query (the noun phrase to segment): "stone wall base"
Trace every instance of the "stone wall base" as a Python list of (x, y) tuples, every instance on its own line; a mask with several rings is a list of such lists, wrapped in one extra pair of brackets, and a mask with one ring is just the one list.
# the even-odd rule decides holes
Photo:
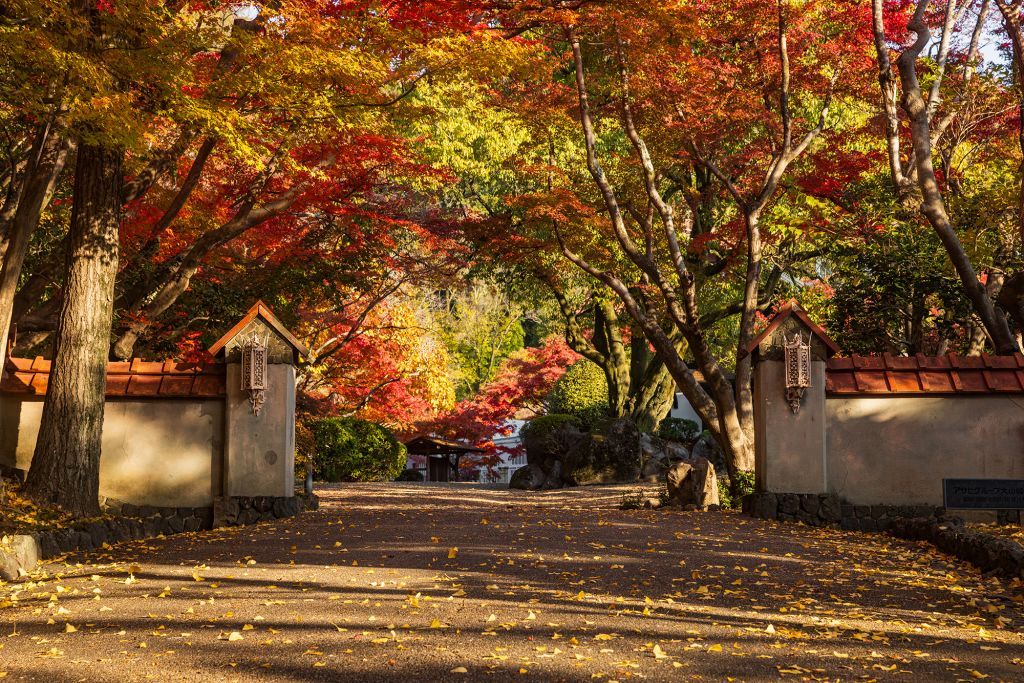
[[(963, 519), (947, 515), (944, 508), (931, 506), (851, 505), (834, 496), (817, 494), (753, 493), (743, 499), (743, 512), (752, 517), (792, 522), (799, 522), (818, 527), (825, 526), (857, 531), (882, 532), (905, 539), (928, 541), (941, 550), (974, 565), (984, 572), (1024, 579), (1024, 546), (1012, 540), (966, 527)], [(1016, 510), (998, 514), (998, 520), (1003, 523), (1020, 523), (1020, 514)]]
[(800, 494), (763, 492), (746, 495), (743, 501), (743, 512), (752, 517), (790, 522), (801, 522), (814, 527), (830, 526), (846, 530), (869, 531), (887, 531), (894, 520), (906, 518), (941, 517), (946, 513), (944, 508), (925, 505), (908, 506), (888, 505), (852, 505), (831, 494)]
[(888, 530), (889, 534), (902, 538), (928, 541), (941, 550), (971, 563), (983, 571), (1012, 578), (1024, 578), (1024, 547), (1012, 540), (965, 527), (959, 518), (911, 518), (896, 520)]
[(212, 528), (227, 526), (238, 526), (294, 516), (305, 510), (316, 510), (319, 506), (319, 501), (315, 494), (302, 494), (291, 497), (221, 497), (215, 498), (212, 510)]
[(33, 570), (39, 561), (78, 551), (89, 551), (110, 547), (117, 543), (210, 529), (219, 526), (235, 526), (291, 517), (305, 510), (318, 510), (319, 501), (315, 494), (309, 495), (302, 494), (291, 497), (241, 497), (216, 499), (214, 507), (180, 508), (140, 506), (109, 500), (105, 501), (105, 510), (116, 517), (68, 528), (41, 531), (31, 534), (6, 537), (6, 542), (0, 545), (0, 579), (10, 581), (25, 575)]

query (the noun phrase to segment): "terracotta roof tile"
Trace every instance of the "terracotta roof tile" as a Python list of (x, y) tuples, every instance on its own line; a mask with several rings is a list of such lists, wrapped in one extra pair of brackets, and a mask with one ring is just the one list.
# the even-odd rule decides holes
[(943, 369), (952, 367), (949, 358), (945, 356), (925, 356), (921, 354), (917, 354), (914, 358), (916, 359), (919, 368), (924, 369)]
[(48, 386), (48, 381), (49, 375), (44, 373), (33, 373), (31, 381), (31, 387), (34, 393), (42, 395), (45, 394)]
[(875, 356), (866, 356), (854, 355), (852, 358), (855, 368), (860, 369), (875, 369), (880, 370), (885, 368), (885, 360), (883, 357)]
[(19, 371), (30, 371), (33, 363), (33, 359), (9, 357), (8, 363)]
[(226, 394), (226, 379), (223, 374), (218, 375), (204, 374), (196, 377), (191, 390), (192, 396), (201, 397), (211, 397), (222, 396)]
[(982, 356), (961, 356), (951, 353), (949, 356), (953, 368), (981, 368), (985, 367), (985, 362)]
[(866, 370), (855, 372), (855, 378), (859, 392), (872, 393), (884, 393), (889, 391), (889, 387), (886, 381), (886, 375), (885, 371)]
[(191, 395), (191, 388), (194, 381), (194, 375), (169, 375), (165, 374), (162, 379), (159, 391), (160, 395), (181, 396), (187, 396)]
[(990, 390), (1000, 392), (1019, 392), (1022, 388), (1017, 376), (1018, 372), (994, 371), (987, 370), (982, 373), (986, 383)]
[(854, 367), (853, 359), (849, 357), (833, 357), (828, 360), (828, 366), (830, 370), (833, 369), (837, 370), (842, 369), (852, 370)]
[(895, 356), (887, 353), (883, 355), (883, 357), (886, 367), (892, 369), (917, 369), (917, 361), (915, 357)]
[(30, 385), (35, 373), (27, 372), (14, 372), (5, 374), (0, 384), (0, 390), (7, 392), (24, 392), (33, 393), (34, 391)]
[(131, 361), (131, 372), (135, 374), (163, 374), (163, 363), (158, 361), (154, 362), (146, 361), (136, 358)]
[(131, 375), (125, 374), (121, 374), (113, 375), (108, 373), (106, 388), (106, 396), (121, 396), (127, 393)]
[(945, 372), (926, 370), (920, 370), (919, 375), (921, 380), (922, 388), (925, 392), (940, 392), (945, 393), (956, 391), (949, 372)]
[(132, 396), (154, 396), (158, 395), (162, 379), (161, 375), (156, 376), (140, 374), (135, 374), (131, 376), (127, 391), (127, 395)]
[(834, 370), (830, 370), (826, 375), (826, 393), (857, 393), (858, 388), (854, 372), (850, 371)]
[(1008, 369), (1016, 369), (1018, 366), (1018, 362), (1016, 356), (991, 356), (987, 355), (982, 357), (983, 362), (985, 367), (991, 368)]
[(827, 360), (826, 391), (831, 394), (947, 394), (1024, 393), (1024, 356), (1017, 354), (1013, 356), (987, 356), (963, 357), (955, 354), (933, 357), (924, 356), (902, 357), (885, 354), (881, 356), (855, 356), (848, 358), (831, 358)]
[[(108, 363), (106, 393), (108, 397), (214, 398), (224, 396), (226, 392), (225, 367), (222, 363), (195, 364), (172, 361), (151, 362), (134, 359), (130, 362), (115, 361)], [(30, 359), (10, 357), (0, 382), (0, 392), (45, 395), (48, 384), (50, 361), (40, 358)]]
[(958, 390), (962, 392), (979, 393), (988, 392), (989, 388), (982, 373), (978, 372), (964, 371), (959, 370), (952, 373), (954, 380), (954, 384), (958, 386)]
[(908, 371), (899, 370), (886, 372), (886, 375), (890, 389), (894, 392), (920, 392), (923, 387), (916, 369)]

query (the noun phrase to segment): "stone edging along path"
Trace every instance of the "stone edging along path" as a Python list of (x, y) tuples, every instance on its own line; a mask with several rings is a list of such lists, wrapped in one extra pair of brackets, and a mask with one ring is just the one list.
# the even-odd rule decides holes
[(106, 519), (64, 528), (40, 531), (29, 534), (5, 536), (0, 543), (0, 579), (10, 581), (20, 578), (33, 570), (39, 561), (78, 551), (89, 551), (129, 540), (138, 540), (227, 526), (238, 526), (294, 516), (305, 510), (316, 510), (319, 506), (319, 500), (315, 494), (308, 496), (303, 494), (290, 497), (236, 497), (215, 499), (213, 507), (165, 507), (139, 506), (123, 503), (108, 506), (107, 511), (115, 515)]
[(900, 538), (928, 541), (941, 550), (978, 567), (981, 571), (994, 573), (1011, 578), (1024, 579), (1024, 546), (1013, 540), (968, 527), (961, 518), (948, 515), (944, 508), (928, 506), (850, 505), (833, 496), (818, 494), (756, 493), (744, 497), (743, 513), (753, 517), (788, 522), (800, 522), (813, 526), (823, 526), (870, 532), (885, 532)]

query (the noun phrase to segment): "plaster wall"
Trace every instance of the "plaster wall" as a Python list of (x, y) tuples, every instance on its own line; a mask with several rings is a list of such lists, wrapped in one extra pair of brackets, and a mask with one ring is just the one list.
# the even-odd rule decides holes
[[(917, 504), (942, 505), (942, 478), (1005, 478), (1024, 479), (1024, 395), (989, 396), (831, 397), (824, 402), (827, 421), (827, 490), (855, 504)], [(807, 453), (802, 456), (810, 467), (816, 467), (817, 453)], [(792, 491), (781, 486), (776, 491)]]
[(756, 473), (759, 490), (792, 493), (821, 493), (826, 485), (826, 422), (824, 394), (825, 378), (825, 362), (811, 361), (811, 385), (807, 390), (798, 413), (793, 413), (785, 397), (784, 363), (775, 361), (763, 361), (755, 367), (756, 445)]
[(228, 363), (227, 368), (227, 414), (225, 426), (225, 474), (223, 496), (294, 496), (295, 414), (295, 368), (289, 364), (270, 363), (267, 367), (267, 387), (264, 404), (258, 416), (253, 414), (247, 393), (241, 389), (241, 367), (239, 363)]
[[(100, 495), (133, 504), (166, 507), (198, 507), (211, 505), (214, 496), (220, 493), (224, 426), (224, 409), (222, 400), (176, 400), (112, 400), (106, 402), (100, 464)], [(0, 396), (0, 465), (28, 471), (34, 451), (43, 404), (41, 399), (24, 400), (19, 395)]]

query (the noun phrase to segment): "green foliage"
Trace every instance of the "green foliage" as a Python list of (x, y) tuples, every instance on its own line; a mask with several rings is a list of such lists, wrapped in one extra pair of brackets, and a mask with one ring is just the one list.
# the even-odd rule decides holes
[(469, 287), (465, 290), (447, 296), (443, 310), (438, 312), (438, 322), (450, 356), (454, 362), (453, 373), (457, 376), (456, 399), (461, 400), (476, 394), (482, 386), (493, 379), (504, 360), (523, 347), (525, 334), (522, 324), (526, 311), (522, 304), (498, 286), (484, 283)]
[(604, 373), (599, 366), (588, 360), (581, 360), (569, 367), (565, 374), (559, 379), (546, 399), (552, 413), (576, 416), (584, 426), (589, 426), (599, 419), (608, 415), (608, 386)]
[(741, 507), (743, 499), (746, 495), (754, 492), (755, 484), (755, 472), (740, 471), (730, 479), (723, 477), (717, 479), (719, 497), (722, 508), (730, 508), (737, 509)]
[(695, 441), (701, 434), (699, 425), (694, 421), (686, 419), (670, 417), (666, 417), (661, 423), (658, 429), (657, 436), (668, 441), (688, 443)]
[(828, 246), (834, 270), (828, 279), (831, 294), (823, 321), (845, 352), (867, 354), (885, 351), (895, 354), (940, 353), (951, 340), (953, 349), (963, 344), (964, 322), (970, 315), (970, 308), (963, 296), (961, 283), (949, 265), (944, 248), (933, 230), (923, 230), (915, 223), (892, 221), (887, 225), (879, 225), (870, 238), (838, 241)]
[(723, 509), (729, 508), (740, 507), (733, 499), (730, 490), (728, 481), (724, 478), (717, 478), (717, 483), (719, 499), (719, 503)]
[(755, 492), (755, 473), (752, 471), (741, 471), (733, 475), (731, 483), (732, 507), (739, 507), (742, 503), (742, 499), (747, 495)]
[(328, 482), (349, 481), (387, 481), (393, 479), (403, 470), (406, 460), (406, 449), (387, 428), (375, 423), (352, 418), (326, 418), (314, 422), (311, 427), (316, 450), (315, 459), (318, 478)]

